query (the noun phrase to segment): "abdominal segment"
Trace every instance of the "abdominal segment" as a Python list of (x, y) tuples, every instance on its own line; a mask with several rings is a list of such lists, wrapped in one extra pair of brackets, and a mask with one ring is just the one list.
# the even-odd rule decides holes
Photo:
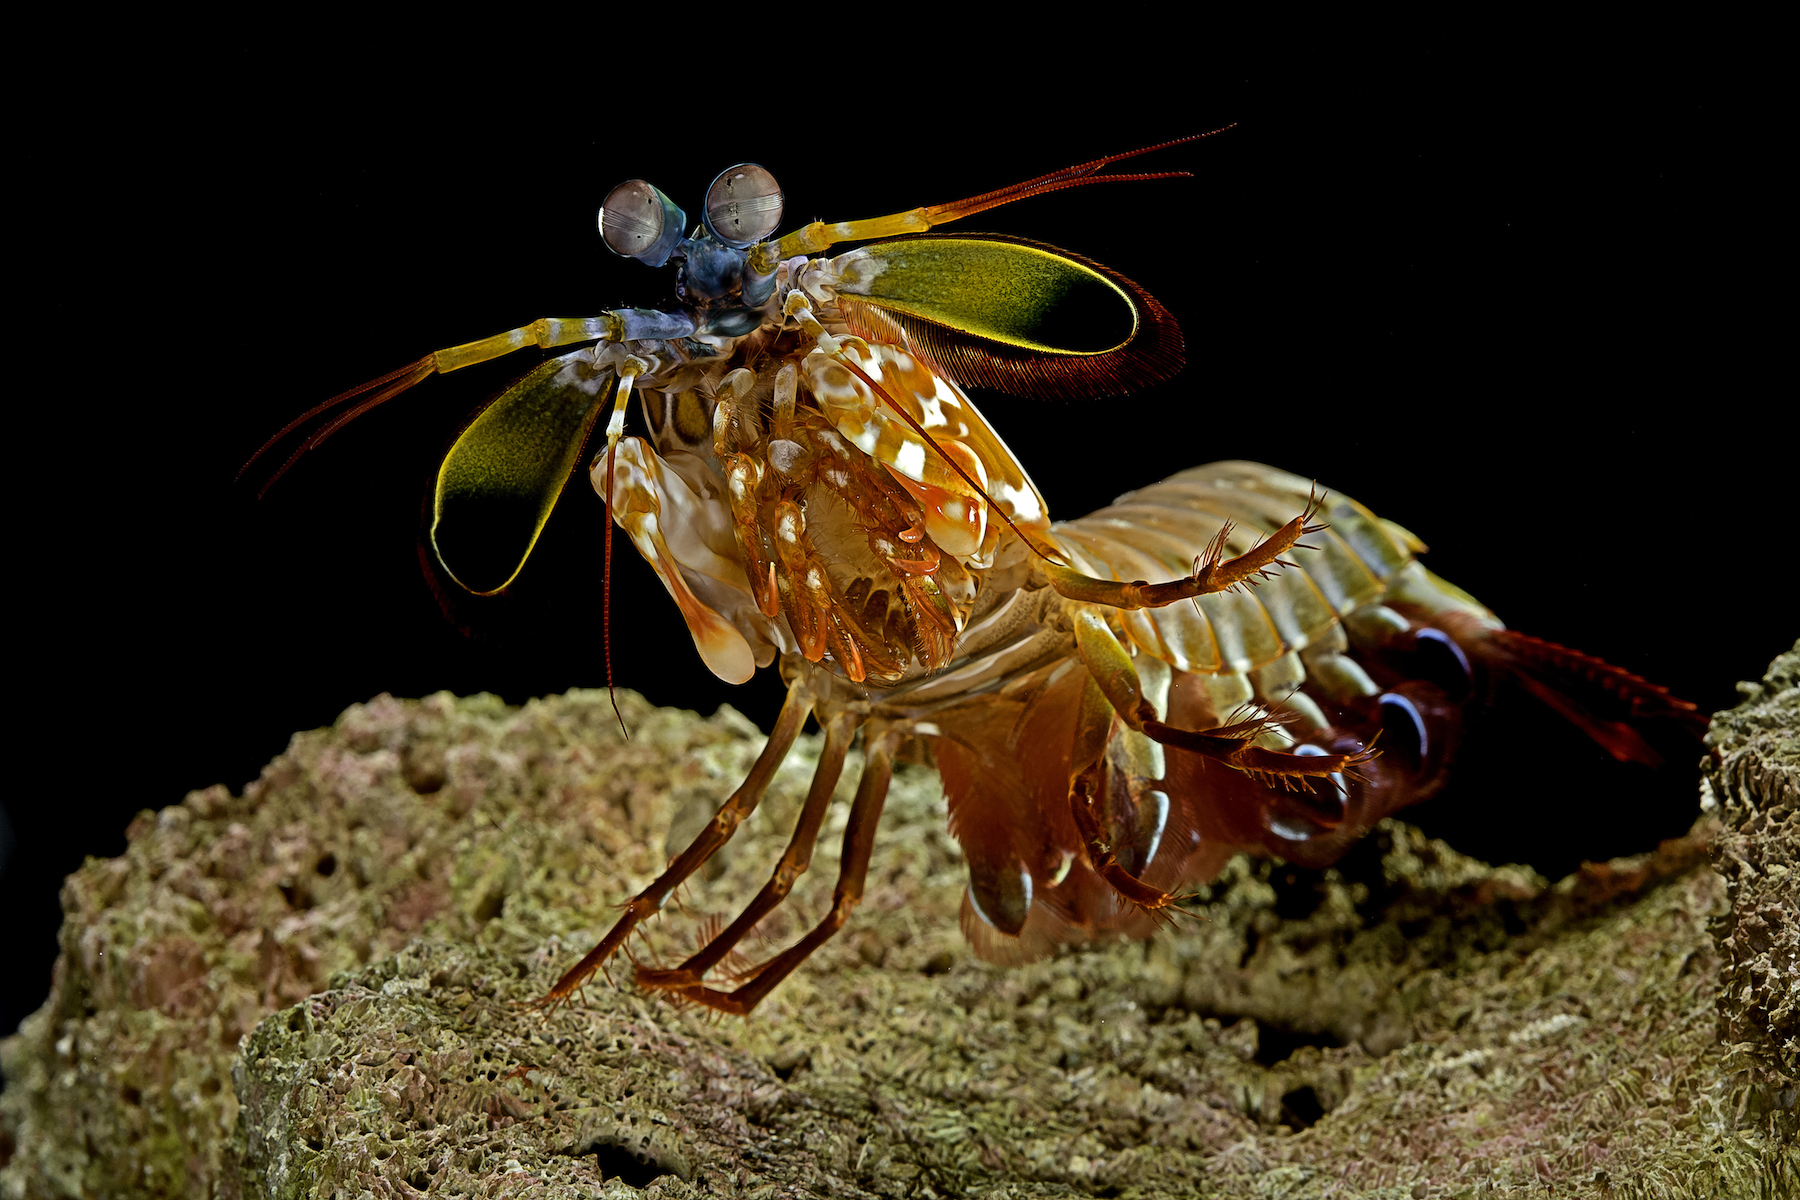
[[(1158, 746), (1115, 719), (1107, 748), (1100, 799), (1103, 827), (1116, 862), (1148, 886), (1175, 895), (1212, 880), (1236, 852), (1249, 851), (1312, 867), (1331, 863), (1384, 816), (1438, 791), (1460, 740), (1461, 706), (1437, 681), (1410, 679), (1346, 703), (1315, 684), (1310, 705), (1276, 705), (1267, 743), (1290, 753), (1355, 754), (1373, 743), (1384, 753), (1350, 771), (1319, 779), (1272, 783), (1177, 747)], [(1070, 815), (1071, 756), (1083, 672), (1077, 669), (1039, 690), (960, 706), (934, 747), (950, 808), (950, 829), (963, 845), (970, 877), (961, 924), (979, 956), (1002, 964), (1030, 961), (1065, 943), (1079, 943), (1101, 936), (1142, 936), (1154, 930), (1157, 916), (1127, 901), (1092, 868)], [(1242, 717), (1218, 700), (1233, 690), (1215, 677), (1170, 670), (1163, 708), (1168, 723), (1183, 729), (1208, 730)], [(1329, 714), (1323, 724), (1313, 723), (1313, 710)]]

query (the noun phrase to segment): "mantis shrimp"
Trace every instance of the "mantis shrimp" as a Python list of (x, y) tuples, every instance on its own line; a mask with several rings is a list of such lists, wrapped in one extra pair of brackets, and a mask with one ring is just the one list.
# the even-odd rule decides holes
[[(1181, 371), (1184, 339), (1172, 316), (1131, 279), (1071, 252), (1005, 235), (933, 232), (988, 208), (1067, 187), (1165, 176), (1103, 173), (1110, 164), (1165, 145), (1089, 162), (961, 201), (860, 221), (809, 224), (777, 238), (785, 198), (770, 171), (746, 162), (718, 174), (696, 226), (654, 185), (633, 179), (608, 194), (598, 222), (608, 248), (657, 268), (675, 262), (677, 305), (548, 319), (433, 354), (315, 408), (263, 447), (338, 404), (355, 401), (300, 448), (426, 378), (524, 348), (589, 344), (543, 362), (469, 422), (438, 470), (428, 540), (441, 571), (472, 593), (494, 594), (515, 579), (603, 414), (605, 446), (589, 467), (593, 485), (676, 603), (705, 665), (729, 683), (776, 665), (788, 695), (750, 775), (543, 1001), (564, 1002), (751, 816), (809, 716), (824, 729), (824, 749), (786, 852), (745, 910), (678, 966), (636, 970), (640, 986), (744, 1015), (851, 918), (862, 889), (896, 755), (907, 745), (929, 744), (969, 870), (961, 926), (979, 956), (1012, 964), (1097, 936), (1142, 936), (1240, 849), (1255, 848), (1307, 866), (1328, 864), (1385, 815), (1439, 791), (1457, 750), (1464, 711), (1494, 674), (1509, 674), (1623, 761), (1655, 758), (1633, 725), (1647, 718), (1700, 719), (1663, 689), (1591, 657), (1507, 630), (1487, 608), (1419, 563), (1420, 539), (1348, 498), (1266, 465), (1227, 461), (1185, 471), (1076, 521), (1052, 522), (1040, 490), (964, 390), (979, 385), (1035, 398), (1124, 395)], [(805, 873), (853, 740), (865, 746), (832, 905), (815, 928), (723, 989), (707, 979)], [(625, 432), (634, 394), (647, 432)]]

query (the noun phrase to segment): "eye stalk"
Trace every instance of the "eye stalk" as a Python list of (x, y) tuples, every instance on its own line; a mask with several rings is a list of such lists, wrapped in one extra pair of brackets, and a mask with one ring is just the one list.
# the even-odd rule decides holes
[(662, 267), (682, 242), (686, 219), (681, 209), (656, 187), (641, 179), (633, 179), (617, 185), (606, 197), (599, 214), (600, 233), (608, 248), (619, 255), (636, 259), (653, 267)]
[(767, 238), (778, 227), (783, 211), (783, 194), (772, 173), (756, 163), (742, 163), (721, 172), (708, 187), (703, 221), (716, 240), (731, 248), (741, 250)]

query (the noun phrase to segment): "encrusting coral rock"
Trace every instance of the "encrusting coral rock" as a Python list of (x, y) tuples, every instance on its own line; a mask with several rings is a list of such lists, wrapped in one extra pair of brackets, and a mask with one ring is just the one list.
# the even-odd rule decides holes
[[(1716, 725), (1710, 812), (1686, 839), (1549, 884), (1526, 868), (1484, 866), (1393, 821), (1327, 872), (1238, 859), (1178, 925), (1147, 943), (1102, 945), (1008, 971), (973, 962), (956, 932), (963, 873), (933, 774), (917, 767), (898, 772), (863, 905), (850, 926), (744, 1021), (721, 1021), (634, 992), (590, 985), (582, 1002), (547, 1014), (528, 1008), (740, 779), (763, 739), (730, 709), (706, 721), (620, 694), (634, 737), (621, 743), (604, 693), (575, 692), (511, 710), (490, 697), (376, 700), (295, 741), (240, 798), (214, 787), (137, 821), (122, 858), (91, 861), (65, 884), (63, 951), (50, 1001), (6, 1043), (0, 1192), (12, 1197), (89, 1196), (1103, 1195), (1144, 1196), (1780, 1195), (1800, 1185), (1794, 1153), (1793, 756), (1796, 654), (1782, 656), (1750, 703)], [(767, 878), (811, 772), (812, 743), (795, 754), (758, 814), (633, 949), (652, 961), (684, 953)], [(823, 912), (837, 868), (829, 826), (809, 875), (765, 929), (776, 945)], [(1717, 873), (1703, 865), (1721, 820)]]
[(1796, 1102), (1800, 1087), (1800, 648), (1778, 658), (1761, 683), (1738, 685), (1746, 703), (1715, 717), (1706, 739), (1713, 752), (1704, 766), (1703, 807), (1717, 810), (1723, 827), (1713, 846), (1713, 864), (1724, 880), (1729, 906), (1713, 927), (1723, 958), (1719, 991), (1721, 1030), (1740, 1089), (1740, 1121), (1765, 1116), (1790, 1140), (1800, 1129)]

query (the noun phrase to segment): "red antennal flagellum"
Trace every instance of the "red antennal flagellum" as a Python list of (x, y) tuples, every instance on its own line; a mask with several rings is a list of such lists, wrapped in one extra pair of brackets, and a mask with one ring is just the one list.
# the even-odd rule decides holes
[(1094, 173), (1113, 163), (1213, 136), (1235, 127), (1235, 122), (1220, 128), (1093, 160), (973, 197), (941, 205), (928, 206), (924, 211), (933, 225), (966, 217), (1010, 202), (1069, 188), (1104, 182), (1135, 182), (1173, 178), (1192, 178), (1192, 172), (1182, 171), (1098, 175)]
[(423, 381), (438, 369), (434, 353), (420, 360), (333, 396), (288, 423), (266, 441), (240, 469), (235, 478), (241, 480), (246, 472), (274, 446), (313, 419), (372, 390), (379, 390), (330, 422), (300, 444), (274, 474), (257, 490), (259, 500), (308, 451), (316, 448), (336, 432), (360, 416)]

